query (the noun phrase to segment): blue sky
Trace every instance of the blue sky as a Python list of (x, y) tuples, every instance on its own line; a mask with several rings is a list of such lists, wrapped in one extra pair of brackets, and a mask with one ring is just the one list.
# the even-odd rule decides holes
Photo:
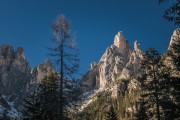
[(51, 27), (52, 23), (59, 14), (64, 14), (72, 23), (72, 32), (76, 33), (76, 40), (78, 44), (80, 51), (80, 73), (83, 73), (89, 69), (89, 64), (94, 61), (98, 62), (100, 58), (105, 51), (107, 47), (113, 44), (114, 37), (118, 31), (123, 31), (125, 39), (128, 39), (132, 47), (135, 40), (138, 40), (141, 45), (142, 49), (145, 50), (150, 47), (154, 47), (162, 53), (165, 52), (168, 46), (170, 38), (174, 29), (177, 27), (163, 19), (163, 10), (164, 5), (159, 6), (158, 0), (0, 0), (0, 44), (10, 44), (15, 48), (19, 47), (23, 47), (25, 51), (26, 56), (32, 67), (36, 66), (37, 64), (42, 63), (48, 58), (47, 53), (49, 52), (46, 47), (51, 47), (51, 41), (53, 38)]

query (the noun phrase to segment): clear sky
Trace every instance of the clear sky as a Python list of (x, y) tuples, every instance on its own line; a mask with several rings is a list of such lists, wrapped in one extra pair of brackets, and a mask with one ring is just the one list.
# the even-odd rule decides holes
[(113, 44), (114, 38), (118, 31), (123, 31), (125, 39), (128, 39), (132, 47), (135, 40), (138, 40), (141, 45), (142, 49), (145, 50), (150, 47), (154, 47), (162, 53), (167, 49), (173, 30), (177, 27), (163, 19), (163, 6), (159, 6), (158, 0), (0, 0), (0, 44), (10, 44), (15, 48), (19, 47), (23, 47), (25, 51), (26, 56), (32, 67), (36, 66), (37, 64), (42, 63), (48, 58), (47, 54), (48, 52), (47, 47), (51, 47), (51, 41), (53, 38), (51, 27), (52, 22), (54, 21), (58, 14), (64, 14), (72, 23), (72, 30), (76, 35), (76, 40), (79, 46), (80, 52), (80, 73), (84, 73), (86, 71), (90, 68), (89, 64), (94, 61), (98, 62), (100, 58), (105, 51), (107, 47)]

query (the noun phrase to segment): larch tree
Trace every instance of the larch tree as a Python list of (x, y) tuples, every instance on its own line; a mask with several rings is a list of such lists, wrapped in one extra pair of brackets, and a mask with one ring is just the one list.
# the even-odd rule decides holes
[(53, 39), (54, 45), (52, 49), (49, 49), (53, 52), (50, 55), (55, 57), (56, 61), (55, 59), (56, 64), (59, 66), (58, 72), (60, 73), (60, 80), (59, 85), (60, 83), (60, 90), (59, 88), (60, 94), (60, 119), (63, 120), (64, 118), (64, 110), (65, 106), (63, 102), (64, 102), (63, 84), (64, 84), (65, 79), (71, 78), (72, 75), (78, 71), (79, 66), (78, 61), (79, 63), (78, 53), (77, 55), (78, 51), (76, 48), (76, 44), (71, 33), (71, 25), (70, 21), (68, 21), (64, 15), (61, 15), (57, 17), (52, 26), (53, 33), (55, 37), (54, 41)]

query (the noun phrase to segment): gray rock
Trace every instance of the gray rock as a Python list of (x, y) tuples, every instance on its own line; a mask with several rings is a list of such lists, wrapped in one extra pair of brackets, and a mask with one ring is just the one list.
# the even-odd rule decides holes
[(29, 64), (26, 59), (25, 56), (23, 48), (18, 48), (15, 52), (12, 46), (6, 45), (2, 45), (4, 46), (0, 46), (0, 82), (1, 88), (0, 90), (1, 94), (9, 95), (12, 94), (20, 94), (23, 89), (25, 89), (26, 84), (29, 80), (30, 81), (30, 68)]

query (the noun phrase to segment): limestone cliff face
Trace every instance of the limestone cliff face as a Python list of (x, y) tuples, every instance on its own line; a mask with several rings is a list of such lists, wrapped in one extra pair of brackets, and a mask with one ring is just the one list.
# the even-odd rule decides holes
[(0, 93), (3, 94), (7, 95), (10, 94), (19, 94), (21, 90), (25, 89), (26, 83), (31, 79), (30, 74), (30, 69), (31, 71), (29, 64), (26, 59), (25, 56), (23, 48), (19, 48), (15, 51), (12, 46), (6, 45), (2, 45), (4, 46), (0, 46), (0, 87), (1, 85)]
[(83, 75), (81, 82), (83, 91), (88, 91), (93, 89), (99, 86), (99, 68), (95, 62), (91, 64), (91, 68), (88, 72)]
[[(140, 62), (143, 58), (143, 53), (141, 50), (140, 45), (136, 40), (134, 43), (134, 50), (131, 48), (129, 43), (124, 37), (122, 32), (118, 32), (114, 39), (114, 44), (107, 48), (105, 52), (101, 58), (98, 64), (93, 63), (92, 65), (91, 63), (91, 69), (83, 78), (83, 85), (85, 85), (87, 89), (84, 90), (86, 90), (94, 88), (103, 90), (104, 89), (111, 89), (112, 91), (112, 96), (117, 96), (119, 91), (118, 90), (119, 86), (121, 86), (122, 82), (122, 80), (126, 80), (123, 82), (124, 86), (127, 82), (125, 81), (127, 80), (136, 75), (137, 74), (140, 68)], [(127, 87), (129, 85), (128, 84), (125, 86)]]
[[(174, 53), (174, 50), (172, 46), (173, 45), (179, 44), (180, 43), (179, 39), (180, 41), (180, 29), (176, 29), (175, 31), (174, 29), (173, 35), (171, 37), (170, 43), (168, 49), (170, 51), (173, 53)], [(170, 56), (166, 54), (163, 56), (165, 57), (165, 61), (164, 61), (166, 66), (171, 68), (174, 69), (175, 67), (173, 63), (171, 62), (173, 62), (171, 56)], [(180, 73), (177, 72), (179, 71), (173, 71), (173, 75), (176, 76), (178, 76)], [(177, 53), (176, 55), (178, 55)]]
[(132, 54), (132, 50), (130, 46), (128, 41), (124, 39), (122, 32), (118, 32), (114, 39), (114, 44), (112, 45), (108, 48), (107, 49), (104, 54), (100, 60), (99, 65), (99, 85), (100, 89), (105, 89), (103, 88), (107, 86), (105, 85), (112, 85), (113, 82), (116, 81), (119, 75), (120, 74), (121, 74), (123, 69), (126, 65), (129, 59), (131, 54)]
[(56, 73), (56, 71), (51, 61), (50, 60), (46, 60), (45, 63), (40, 64), (32, 69), (31, 72), (31, 80), (27, 83), (26, 88), (26, 92), (30, 92), (35, 90), (35, 88), (36, 90), (39, 84), (45, 77), (46, 76), (50, 74), (51, 72)]
[(124, 68), (123, 69), (122, 73), (119, 78), (120, 79), (127, 79), (136, 75), (138, 72), (141, 66), (140, 67), (140, 63), (143, 58), (143, 52), (141, 50), (140, 45), (136, 40), (134, 43), (134, 49), (130, 57), (128, 62)]
[(30, 83), (32, 84), (35, 83), (40, 83), (43, 78), (47, 75), (52, 72), (55, 73), (56, 71), (51, 61), (50, 60), (46, 60), (45, 63), (43, 63), (32, 69), (31, 73), (32, 77), (32, 79)]
[(27, 84), (40, 83), (43, 78), (48, 74), (51, 72), (55, 72), (55, 69), (52, 64), (50, 60), (46, 60), (45, 63), (39, 65), (32, 70), (31, 69), (29, 63), (27, 62), (23, 48), (17, 48), (17, 50), (14, 50), (12, 46), (6, 45), (2, 45), (4, 46), (0, 46), (0, 87), (1, 85), (0, 93), (5, 95), (14, 94), (21, 94), (20, 92), (25, 90), (27, 85)]
[[(55, 72), (55, 70), (51, 62), (51, 61), (48, 60), (44, 63), (39, 65), (32, 70), (31, 69), (29, 63), (27, 62), (23, 48), (17, 48), (17, 50), (14, 50), (12, 46), (8, 45), (4, 45), (0, 46), (0, 96), (5, 96), (7, 97), (6, 102), (12, 102), (14, 106), (10, 106), (18, 110), (22, 109), (21, 108), (22, 101), (22, 97), (23, 93), (28, 92), (29, 92), (35, 88), (41, 81), (43, 78), (51, 72)], [(0, 101), (0, 106), (2, 103), (2, 101)], [(8, 111), (11, 112), (13, 111)]]
[(171, 37), (169, 47), (168, 49), (170, 50), (173, 43), (177, 42), (178, 39), (180, 39), (180, 29), (176, 29), (175, 31), (174, 29), (173, 35)]

